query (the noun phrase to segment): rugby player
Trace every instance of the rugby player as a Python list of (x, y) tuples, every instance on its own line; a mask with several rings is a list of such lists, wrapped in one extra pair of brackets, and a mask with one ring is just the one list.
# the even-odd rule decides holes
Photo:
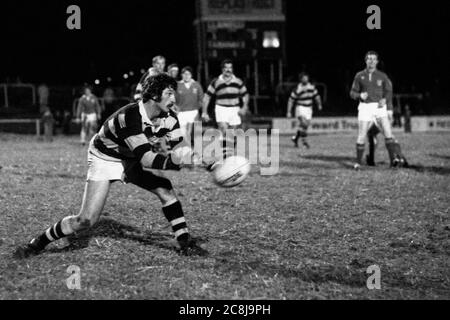
[(161, 73), (165, 73), (165, 67), (166, 61), (165, 57), (161, 55), (158, 55), (152, 58), (152, 67), (151, 67), (144, 73), (136, 87), (134, 97), (135, 101), (139, 101), (142, 97), (142, 89), (144, 82), (144, 80), (151, 76)]
[(188, 141), (193, 139), (192, 131), (195, 120), (198, 118), (200, 108), (202, 107), (202, 102), (204, 93), (201, 85), (192, 78), (193, 72), (191, 67), (188, 66), (183, 68), (181, 74), (182, 76), (182, 80), (178, 82), (178, 86), (176, 96), (176, 102), (179, 110), (178, 117), (183, 134), (186, 138), (190, 137)]
[[(165, 74), (159, 74), (145, 79), (142, 94), (142, 100), (137, 103), (132, 103), (118, 110), (107, 119), (99, 131), (91, 140), (88, 152), (88, 165), (87, 180), (80, 212), (76, 215), (67, 216), (48, 228), (41, 234), (24, 246), (20, 246), (15, 252), (16, 257), (21, 258), (40, 253), (51, 242), (91, 227), (98, 221), (106, 200), (112, 183), (118, 181), (134, 184), (155, 194), (161, 202), (163, 213), (171, 225), (181, 253), (185, 255), (204, 255), (208, 252), (199, 246), (189, 233), (181, 204), (177, 198), (170, 181), (154, 172), (154, 170), (180, 170), (186, 155), (190, 159), (192, 151), (188, 148), (182, 145), (183, 138), (181, 134), (177, 117), (170, 107), (175, 102), (176, 80)], [(173, 152), (165, 155), (153, 152), (152, 147), (155, 142), (162, 139), (174, 147)]]
[(385, 138), (385, 144), (389, 154), (391, 166), (395, 166), (396, 160), (396, 151), (395, 141), (392, 133), (390, 121), (388, 117), (387, 103), (392, 97), (392, 84), (387, 75), (377, 69), (378, 59), (378, 54), (374, 51), (368, 51), (365, 57), (366, 69), (357, 73), (354, 79), (350, 93), (351, 98), (359, 101), (358, 112), (358, 136), (356, 146), (356, 162), (354, 165), (354, 169), (358, 170), (362, 164), (362, 161), (365, 148), (365, 140), (372, 123), (377, 123), (377, 125), (382, 131)]
[(322, 105), (320, 96), (314, 85), (310, 83), (309, 76), (307, 73), (300, 73), (299, 77), (300, 81), (296, 88), (292, 91), (288, 101), (287, 112), (287, 117), (292, 118), (292, 109), (295, 104), (295, 115), (299, 120), (299, 124), (297, 132), (291, 139), (296, 147), (298, 147), (298, 140), (301, 136), (303, 145), (307, 148), (311, 147), (306, 140), (307, 136), (307, 130), (312, 119), (313, 109), (313, 105), (315, 102), (319, 110), (322, 110)]
[[(368, 131), (367, 135), (369, 147), (369, 152), (366, 157), (366, 162), (368, 166), (376, 166), (375, 159), (375, 152), (377, 144), (377, 136), (381, 131), (378, 126), (376, 122), (373, 122)], [(393, 163), (393, 167), (403, 167), (407, 168), (409, 165), (406, 159), (401, 150), (400, 145), (398, 141), (394, 136), (395, 157)], [(388, 116), (390, 123), (392, 123), (393, 113), (393, 106), (392, 99), (388, 99), (387, 104)]]
[(78, 102), (76, 114), (76, 118), (78, 122), (81, 122), (80, 143), (85, 146), (87, 139), (88, 141), (97, 130), (97, 123), (101, 118), (101, 112), (102, 110), (97, 97), (93, 94), (90, 86), (86, 86), (84, 89), (84, 93)]
[(203, 99), (202, 117), (205, 121), (209, 121), (209, 116), (207, 112), (207, 108), (212, 97), (216, 98), (215, 113), (216, 121), (221, 132), (225, 134), (227, 127), (236, 128), (242, 124), (240, 115), (245, 115), (248, 111), (249, 95), (246, 87), (243, 81), (234, 75), (233, 70), (233, 62), (227, 59), (221, 62), (222, 74), (213, 80), (208, 87)]
[(249, 99), (249, 95), (246, 87), (243, 81), (234, 75), (233, 68), (233, 62), (228, 59), (221, 61), (222, 74), (213, 80), (208, 87), (203, 99), (202, 119), (207, 122), (210, 120), (207, 110), (211, 98), (215, 98), (215, 116), (217, 124), (222, 136), (223, 155), (226, 157), (231, 154), (231, 150), (236, 146), (236, 136), (231, 140), (227, 141), (226, 132), (229, 128), (233, 130), (241, 126), (242, 122), (241, 116), (246, 115), (249, 111), (248, 107)]

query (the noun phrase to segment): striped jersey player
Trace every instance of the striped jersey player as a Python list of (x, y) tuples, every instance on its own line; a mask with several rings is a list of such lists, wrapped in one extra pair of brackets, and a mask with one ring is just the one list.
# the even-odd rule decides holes
[[(176, 116), (169, 107), (175, 103), (176, 80), (165, 74), (160, 74), (146, 79), (143, 88), (141, 102), (130, 104), (120, 109), (108, 118), (99, 131), (91, 141), (88, 152), (88, 165), (87, 180), (80, 212), (76, 215), (69, 215), (47, 229), (40, 235), (30, 241), (27, 245), (17, 248), (14, 256), (21, 258), (40, 253), (49, 243), (93, 226), (98, 220), (106, 200), (112, 183), (118, 181), (134, 184), (155, 194), (161, 201), (163, 213), (171, 225), (182, 254), (189, 255), (204, 255), (208, 253), (196, 243), (189, 233), (181, 204), (176, 196), (171, 183), (167, 178), (158, 175), (157, 170), (180, 170), (185, 154), (189, 160), (192, 152), (182, 145), (183, 141)], [(156, 153), (152, 150), (155, 143), (162, 138), (174, 146), (174, 151), (166, 154)]]
[(295, 115), (299, 120), (297, 134), (291, 138), (297, 148), (298, 146), (298, 140), (301, 136), (304, 147), (310, 148), (306, 139), (307, 135), (307, 130), (312, 119), (314, 103), (316, 104), (319, 110), (322, 110), (322, 104), (320, 96), (314, 84), (310, 83), (309, 75), (305, 73), (300, 73), (299, 78), (300, 82), (291, 93), (288, 101), (287, 112), (287, 116), (288, 118), (292, 117), (292, 110), (295, 105)]
[(230, 60), (225, 60), (221, 62), (222, 74), (211, 82), (203, 98), (203, 105), (202, 116), (205, 121), (209, 121), (209, 117), (207, 111), (208, 106), (211, 98), (215, 97), (215, 115), (218, 126), (222, 133), (225, 134), (225, 130), (229, 127), (236, 127), (242, 124), (240, 115), (245, 115), (248, 111), (248, 107), (249, 97), (247, 89), (243, 81), (234, 75), (233, 70), (233, 62)]

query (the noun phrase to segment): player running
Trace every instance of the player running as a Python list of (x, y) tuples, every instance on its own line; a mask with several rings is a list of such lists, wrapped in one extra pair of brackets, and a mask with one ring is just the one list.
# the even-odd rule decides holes
[(222, 133), (225, 134), (227, 127), (236, 128), (242, 124), (241, 115), (245, 115), (248, 111), (249, 95), (243, 81), (234, 75), (233, 70), (233, 62), (230, 60), (225, 60), (221, 62), (222, 74), (218, 77), (212, 80), (203, 98), (203, 104), (202, 117), (205, 121), (209, 121), (209, 116), (207, 112), (207, 108), (212, 97), (215, 97), (215, 115), (218, 126)]
[(84, 88), (84, 92), (83, 96), (79, 99), (77, 107), (76, 116), (77, 121), (81, 122), (80, 143), (85, 146), (87, 138), (89, 140), (97, 129), (97, 123), (101, 118), (101, 107), (99, 103), (98, 99), (92, 92), (91, 87), (87, 86)]
[(354, 79), (350, 93), (351, 98), (360, 102), (358, 108), (358, 136), (356, 146), (356, 162), (354, 165), (354, 169), (358, 170), (362, 164), (362, 160), (364, 152), (366, 136), (373, 122), (382, 130), (385, 139), (385, 143), (389, 154), (391, 166), (396, 166), (396, 148), (387, 111), (387, 103), (392, 97), (392, 84), (387, 75), (377, 69), (378, 59), (378, 55), (375, 51), (370, 51), (365, 55), (366, 69), (357, 73)]
[(222, 136), (223, 157), (228, 157), (236, 145), (236, 136), (231, 140), (227, 141), (226, 132), (229, 128), (233, 130), (241, 126), (242, 122), (241, 116), (247, 115), (248, 111), (249, 95), (247, 89), (243, 81), (234, 75), (233, 70), (233, 62), (227, 59), (221, 62), (222, 73), (220, 76), (212, 80), (203, 98), (202, 119), (207, 122), (210, 120), (207, 110), (211, 98), (215, 98), (215, 116), (217, 124)]
[[(182, 145), (182, 138), (177, 117), (171, 108), (175, 101), (176, 81), (164, 73), (145, 79), (142, 94), (142, 101), (130, 104), (118, 110), (107, 119), (99, 131), (90, 142), (88, 153), (88, 166), (87, 179), (81, 209), (78, 215), (67, 216), (47, 229), (40, 235), (30, 241), (27, 245), (17, 248), (14, 256), (21, 258), (40, 253), (49, 243), (72, 234), (92, 227), (99, 219), (112, 183), (118, 181), (134, 184), (155, 194), (161, 201), (163, 213), (171, 225), (176, 239), (180, 247), (180, 252), (185, 255), (203, 255), (207, 254), (206, 250), (197, 245), (196, 241), (190, 236), (182, 207), (169, 180), (156, 174), (153, 170), (179, 170), (183, 163), (184, 156), (190, 157), (192, 151)], [(155, 153), (152, 149), (154, 143), (162, 139), (175, 148), (173, 152), (166, 155)]]
[(315, 102), (320, 112), (322, 109), (322, 104), (320, 96), (314, 85), (310, 83), (309, 75), (305, 73), (300, 73), (299, 77), (300, 81), (296, 88), (292, 91), (288, 101), (287, 112), (287, 117), (292, 118), (292, 109), (295, 104), (295, 115), (299, 120), (299, 124), (297, 132), (291, 139), (294, 143), (295, 147), (298, 147), (298, 140), (301, 136), (303, 145), (307, 148), (311, 148), (307, 141), (307, 130), (312, 119), (313, 109), (313, 105)]

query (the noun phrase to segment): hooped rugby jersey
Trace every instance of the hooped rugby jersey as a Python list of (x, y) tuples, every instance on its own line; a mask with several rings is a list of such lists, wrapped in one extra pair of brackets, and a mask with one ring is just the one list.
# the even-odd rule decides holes
[(99, 131), (96, 135), (93, 143), (95, 148), (94, 153), (101, 158), (111, 161), (118, 161), (135, 159), (140, 160), (147, 151), (154, 151), (154, 147), (164, 139), (171, 148), (175, 148), (183, 139), (182, 132), (175, 112), (169, 109), (169, 112), (163, 112), (156, 118), (150, 120), (147, 115), (142, 100), (141, 102), (128, 104), (117, 111), (106, 120)]
[(294, 106), (311, 107), (313, 107), (314, 101), (314, 100), (318, 95), (318, 91), (314, 85), (308, 82), (305, 86), (301, 83), (299, 83), (296, 88), (292, 91), (290, 97), (294, 102)]
[(220, 106), (227, 107), (237, 107), (241, 106), (241, 99), (248, 93), (247, 89), (242, 80), (233, 75), (228, 81), (224, 79), (223, 75), (218, 76), (220, 77), (214, 79), (209, 86), (206, 92), (210, 97), (215, 96), (216, 100), (215, 104)]

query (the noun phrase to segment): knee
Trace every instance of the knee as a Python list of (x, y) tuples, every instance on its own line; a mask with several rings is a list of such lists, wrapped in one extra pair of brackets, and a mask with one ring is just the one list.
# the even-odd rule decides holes
[(174, 190), (171, 190), (163, 188), (159, 188), (157, 191), (157, 194), (163, 206), (167, 205), (174, 202), (178, 201), (178, 200), (173, 191)]
[(71, 220), (71, 225), (74, 230), (77, 231), (85, 230), (90, 228), (96, 223), (98, 219), (85, 217), (78, 215), (80, 216), (76, 216), (72, 219)]

